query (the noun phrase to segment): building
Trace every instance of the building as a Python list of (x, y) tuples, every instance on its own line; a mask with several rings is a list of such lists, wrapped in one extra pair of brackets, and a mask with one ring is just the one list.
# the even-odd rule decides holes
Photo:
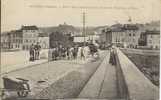
[(146, 33), (145, 32), (141, 32), (140, 37), (138, 41), (139, 46), (146, 46), (147, 44), (147, 40)]
[(122, 28), (122, 29), (124, 32), (124, 46), (128, 47), (129, 48), (137, 48), (138, 44), (138, 41), (140, 37), (141, 32), (138, 27), (134, 24), (125, 24)]
[(112, 31), (112, 44), (118, 45), (122, 45), (123, 46), (125, 44), (126, 34), (124, 30), (123, 31), (122, 27), (120, 28), (119, 26), (118, 28), (114, 28), (110, 31)]
[(160, 32), (155, 30), (151, 31), (147, 31), (145, 32), (146, 34), (147, 42), (147, 46), (153, 49), (160, 49)]
[(39, 43), (42, 49), (48, 49), (49, 47), (49, 38), (48, 34), (44, 33), (39, 33), (38, 40)]
[(88, 42), (90, 41), (90, 37), (87, 36), (77, 35), (78, 36), (74, 36), (73, 42), (75, 43), (79, 43)]
[(21, 29), (23, 36), (23, 45), (22, 49), (24, 50), (28, 50), (30, 48), (31, 44), (36, 44), (38, 41), (38, 37), (39, 33), (38, 35), (39, 31), (38, 28), (35, 26), (22, 26)]
[(9, 33), (2, 33), (1, 36), (1, 50), (4, 50), (9, 49), (10, 45), (10, 40)]
[(4, 49), (8, 49), (19, 50), (23, 49), (24, 50), (28, 50), (32, 44), (37, 44), (38, 41), (39, 43), (43, 49), (45, 49), (49, 48), (49, 38), (48, 34), (44, 33), (40, 33), (37, 27), (35, 26), (22, 26), (21, 29), (17, 30), (14, 30), (4, 34), (1, 34), (1, 48)]
[(100, 43), (103, 44), (111, 44), (112, 42), (112, 30), (110, 28), (106, 28), (104, 29), (103, 29), (101, 34), (99, 34), (100, 38)]
[(22, 49), (22, 43), (23, 35), (21, 30), (13, 30), (15, 31), (11, 31), (9, 34), (9, 40), (10, 38), (9, 42), (10, 42), (9, 48), (12, 49)]
[(104, 29), (102, 30), (102, 34), (100, 34), (100, 39), (101, 43), (106, 44), (104, 45), (112, 44), (123, 47), (134, 48), (136, 48), (138, 45), (138, 41), (140, 37), (141, 32), (138, 27), (134, 24), (123, 24), (125, 25), (120, 24), (117, 24), (113, 25), (109, 28)]

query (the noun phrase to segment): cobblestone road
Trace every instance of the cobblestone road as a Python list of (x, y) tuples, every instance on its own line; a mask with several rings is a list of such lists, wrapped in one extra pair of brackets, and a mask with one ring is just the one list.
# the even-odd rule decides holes
[[(78, 60), (69, 60), (71, 61), (65, 60), (58, 60), (60, 61), (55, 61), (51, 62), (38, 65), (33, 66), (23, 69), (16, 71), (11, 72), (6, 75), (9, 76), (19, 78), (23, 78), (29, 80), (29, 83), (31, 87), (31, 91), (30, 95), (34, 95), (35, 93), (39, 92), (43, 89), (47, 87), (52, 83), (53, 83), (70, 72), (82, 67), (87, 63), (86, 61)], [(11, 97), (15, 97), (16, 94), (15, 93), (11, 93), (7, 95), (10, 97), (11, 95)], [(45, 83), (39, 84), (39, 82), (41, 82), (43, 81)], [(101, 53), (101, 56), (105, 54), (103, 53)]]

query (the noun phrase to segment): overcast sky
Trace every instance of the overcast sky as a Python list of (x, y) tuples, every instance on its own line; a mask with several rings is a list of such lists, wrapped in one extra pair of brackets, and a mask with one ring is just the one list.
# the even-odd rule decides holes
[(154, 20), (159, 20), (161, 17), (161, 1), (159, 0), (2, 0), (2, 5), (1, 30), (4, 31), (8, 31), (14, 29), (18, 29), (23, 25), (36, 25), (40, 27), (47, 26), (54, 26), (65, 23), (76, 26), (82, 26), (82, 12), (86, 12), (86, 25), (89, 26), (97, 26), (110, 25), (116, 23), (116, 22), (125, 23), (126, 23), (130, 15), (134, 23), (141, 23), (148, 22)]

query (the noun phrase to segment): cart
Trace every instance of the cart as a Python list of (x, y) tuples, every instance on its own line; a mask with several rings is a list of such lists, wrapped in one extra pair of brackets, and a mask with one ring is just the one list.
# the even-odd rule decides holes
[(2, 96), (5, 95), (5, 92), (17, 92), (18, 97), (26, 97), (30, 91), (30, 87), (28, 83), (28, 80), (20, 78), (6, 77), (1, 78), (3, 79), (4, 88), (2, 90)]

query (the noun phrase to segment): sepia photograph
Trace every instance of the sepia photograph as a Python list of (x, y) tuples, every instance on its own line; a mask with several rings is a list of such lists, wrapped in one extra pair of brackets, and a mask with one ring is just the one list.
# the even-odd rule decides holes
[(160, 29), (161, 7), (161, 0), (80, 0), (1, 0), (1, 24), (0, 63), (0, 100), (160, 100), (159, 96), (160, 94)]

